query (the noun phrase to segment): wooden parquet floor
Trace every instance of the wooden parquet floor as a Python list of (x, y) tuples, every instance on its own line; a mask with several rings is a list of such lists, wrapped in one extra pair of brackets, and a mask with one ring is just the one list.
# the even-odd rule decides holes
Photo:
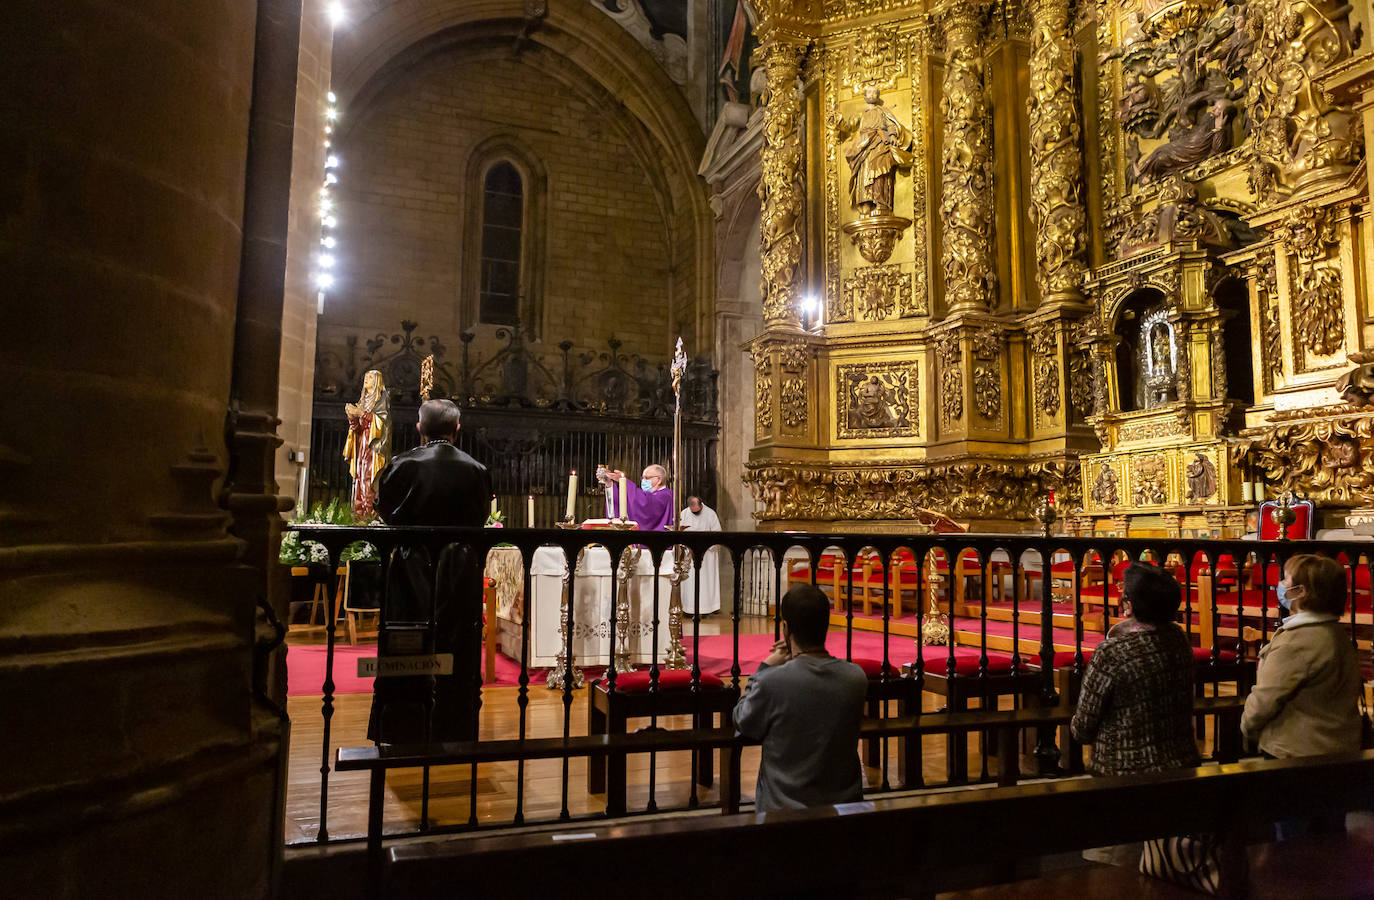
[[(598, 815), (605, 810), (604, 795), (587, 794), (587, 760), (577, 759), (479, 765), (474, 779), (471, 766), (430, 769), (429, 816), (432, 825), (513, 824), (518, 807), (527, 823), (557, 820), (565, 808), (571, 817)], [(286, 842), (299, 843), (317, 841), (321, 825), (321, 782), (323, 726), (320, 697), (300, 696), (287, 699), (292, 725), (286, 808)], [(371, 693), (337, 695), (331, 724), (326, 827), (330, 840), (360, 836), (366, 831), (368, 775), (331, 771), (337, 748), (365, 746)], [(692, 794), (692, 759), (688, 752), (655, 754), (651, 794), (659, 810), (687, 808)], [(388, 777), (385, 819), (388, 834), (416, 831), (421, 817), (423, 771), (405, 769)], [(520, 733), (518, 687), (484, 688), (478, 733), (483, 740), (516, 738)], [(566, 733), (563, 695), (532, 680), (526, 714), (526, 737), (556, 737)], [(648, 809), (651, 791), (649, 755), (643, 753), (629, 758), (627, 805), (632, 812)], [(945, 741), (941, 736), (923, 739), (924, 770), (933, 781), (944, 781)], [(566, 711), (567, 734), (587, 734), (587, 689), (576, 691)], [(741, 759), (744, 796), (751, 797), (759, 760), (759, 748), (747, 748)], [(701, 634), (730, 632), (730, 620), (712, 616), (702, 622)], [(970, 773), (976, 776), (982, 768), (981, 753), (976, 735), (970, 739)], [(741, 633), (771, 631), (770, 619), (742, 621)], [(889, 741), (888, 774), (891, 784), (898, 784), (895, 741)], [(698, 803), (711, 805), (719, 800), (716, 787), (697, 788)], [(666, 717), (659, 722), (664, 728), (687, 728), (688, 717)], [(882, 784), (881, 769), (865, 770), (869, 785)], [(926, 708), (939, 709), (941, 699), (928, 694)]]
[[(587, 759), (568, 759), (526, 762), (522, 774), (516, 762), (478, 765), (475, 781), (470, 767), (441, 767), (430, 770), (430, 823), (437, 825), (459, 825), (475, 821), (484, 825), (513, 824), (518, 804), (527, 823), (557, 820), (565, 806), (572, 817), (603, 813), (605, 796), (587, 794)], [(319, 697), (293, 697), (287, 702), (292, 724), (286, 808), (287, 843), (315, 841), (320, 827), (320, 793), (323, 732)], [(364, 773), (329, 773), (327, 828), (331, 840), (362, 835), (366, 828), (368, 776)], [(403, 770), (388, 777), (385, 813), (387, 833), (409, 832), (417, 829), (421, 814), (422, 771)], [(653, 794), (659, 809), (686, 808), (691, 797), (692, 765), (689, 752), (655, 754)], [(330, 762), (337, 747), (364, 746), (371, 694), (347, 694), (337, 697), (331, 727)], [(485, 689), (479, 734), (483, 740), (518, 737), (518, 687)], [(564, 707), (561, 693), (539, 686), (530, 687), (527, 736), (543, 737), (563, 735)], [(650, 795), (649, 755), (639, 754), (629, 758), (627, 805), (631, 811), (646, 811)], [(924, 739), (925, 772), (935, 781), (944, 780), (945, 738), (937, 736)], [(568, 722), (570, 735), (587, 734), (586, 691), (575, 692)], [(759, 748), (746, 748), (741, 763), (743, 790), (750, 797), (759, 762)], [(981, 758), (975, 736), (970, 747), (970, 773), (978, 774)], [(718, 802), (717, 788), (698, 788), (698, 802), (708, 804)], [(660, 721), (665, 728), (688, 728), (688, 717), (666, 717)], [(895, 741), (889, 748), (889, 778), (896, 785)], [(866, 769), (867, 783), (873, 785), (881, 783), (881, 769)], [(930, 709), (938, 708), (938, 698), (928, 698)]]
[[(494, 826), (515, 824), (518, 810), (525, 824), (556, 821), (565, 814), (575, 818), (601, 815), (605, 807), (604, 795), (588, 794), (586, 758), (479, 765), (430, 769), (428, 816), (433, 826), (472, 825)], [(285, 838), (288, 845), (317, 841), (321, 827), (321, 768), (325, 760), (320, 696), (298, 696), (287, 699), (292, 726), (287, 789)], [(331, 725), (326, 826), (329, 840), (360, 837), (366, 832), (368, 776), (364, 773), (338, 773), (331, 770), (337, 748), (365, 746), (371, 693), (337, 695)], [(693, 793), (691, 754), (684, 752), (655, 754), (652, 777), (647, 753), (629, 757), (627, 807), (632, 813), (647, 811), (652, 796), (658, 810), (686, 809)], [(587, 689), (577, 690), (565, 709), (563, 694), (532, 680), (529, 688), (525, 737), (552, 737), (587, 734)], [(401, 770), (388, 776), (385, 806), (386, 833), (410, 833), (418, 829), (422, 810), (423, 770)], [(482, 740), (508, 739), (520, 737), (519, 689), (515, 687), (484, 688), (479, 730)], [(923, 777), (937, 785), (946, 779), (946, 741), (942, 735), (922, 739)], [(751, 799), (759, 761), (759, 748), (746, 748), (741, 762), (743, 795)], [(986, 770), (978, 734), (968, 738), (968, 772), (975, 779)], [(888, 740), (886, 774), (890, 785), (898, 785), (896, 740)], [(709, 617), (701, 622), (701, 634), (729, 632), (732, 624), (724, 617)], [(771, 620), (761, 618), (742, 622), (741, 633), (771, 632)], [(705, 806), (719, 801), (715, 786), (697, 789), (697, 801)], [(865, 768), (866, 784), (873, 788), (883, 783), (883, 768)], [(687, 728), (688, 717), (664, 717), (659, 724), (665, 728)], [(923, 704), (926, 711), (940, 710), (944, 699), (928, 692)], [(1011, 707), (1011, 697), (1002, 697), (1003, 708)], [(995, 772), (995, 760), (986, 763)], [(887, 714), (896, 715), (895, 703)]]

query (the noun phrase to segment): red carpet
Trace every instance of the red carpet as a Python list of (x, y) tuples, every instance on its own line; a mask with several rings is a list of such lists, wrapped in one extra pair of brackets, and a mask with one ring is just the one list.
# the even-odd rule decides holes
[[(832, 629), (827, 640), (827, 648), (833, 655), (843, 658), (866, 658), (878, 661), (883, 659), (883, 635), (879, 633), (854, 630), (853, 634), (852, 653), (846, 654), (846, 635), (844, 631)], [(732, 635), (701, 636), (698, 647), (701, 672), (729, 679), (731, 675), (733, 640)], [(740, 670), (742, 676), (752, 675), (771, 650), (773, 640), (770, 634), (741, 634), (739, 638)], [(916, 646), (913, 638), (889, 636), (888, 660), (895, 667), (914, 661), (916, 657)], [(949, 650), (944, 646), (925, 647), (924, 657), (928, 668), (935, 660), (947, 660)], [(980, 651), (975, 647), (957, 647), (955, 656), (978, 655)], [(689, 661), (693, 658), (693, 643), (690, 635), (684, 635), (684, 644)]]
[[(287, 645), (288, 696), (322, 696), (326, 662), (326, 645)], [(352, 646), (345, 644), (336, 644), (333, 674), (335, 694), (358, 693), (370, 693), (373, 688), (373, 677), (357, 677), (357, 659), (376, 656), (376, 646), (372, 644)], [(518, 684), (520, 669), (518, 663), (498, 652), (495, 658), (496, 680), (487, 683), (492, 686), (509, 686)]]
[[(322, 696), (326, 664), (326, 645), (288, 646), (287, 655), (288, 696)], [(361, 678), (357, 676), (357, 659), (376, 655), (376, 645), (353, 645), (336, 645), (333, 672), (334, 694), (371, 693), (373, 681), (371, 677)]]
[[(288, 647), (288, 696), (321, 696), (327, 650), (322, 644)], [(351, 646), (339, 643), (335, 650), (334, 681), (336, 694), (372, 692), (372, 679), (356, 676), (358, 658), (376, 656), (376, 645)], [(702, 635), (696, 645), (702, 672), (729, 680), (733, 661), (733, 635)], [(852, 634), (852, 652), (846, 653), (845, 629), (832, 627), (826, 646), (836, 657), (883, 659), (883, 635), (879, 632), (854, 630)], [(773, 645), (772, 634), (740, 634), (739, 639), (740, 675), (746, 677), (754, 673)], [(916, 645), (911, 637), (890, 635), (888, 657), (892, 664), (899, 666), (916, 659)], [(520, 668), (515, 660), (498, 652), (495, 660), (496, 678), (487, 686), (513, 686), (518, 684)], [(988, 633), (1010, 637), (1013, 629), (1010, 622), (988, 621)], [(948, 658), (948, 649), (942, 646), (926, 647), (925, 657), (927, 663)], [(1086, 631), (1081, 645), (1086, 649), (1102, 641), (1102, 635)], [(1022, 624), (1020, 628), (1022, 638), (1039, 639), (1039, 627)], [(976, 632), (979, 626), (977, 619), (958, 619), (960, 630)], [(683, 640), (689, 663), (694, 657), (694, 642), (689, 632)], [(1072, 630), (1056, 629), (1057, 640), (1072, 644)], [(978, 647), (958, 647), (956, 656), (978, 655)], [(531, 684), (538, 682), (544, 670), (531, 670)], [(600, 672), (599, 667), (583, 670), (589, 680)]]

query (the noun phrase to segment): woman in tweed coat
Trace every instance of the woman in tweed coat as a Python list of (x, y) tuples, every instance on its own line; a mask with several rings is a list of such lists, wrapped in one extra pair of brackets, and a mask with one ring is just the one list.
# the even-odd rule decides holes
[(1180, 602), (1180, 586), (1171, 574), (1152, 565), (1134, 562), (1125, 572), (1121, 602), (1124, 619), (1112, 628), (1107, 638), (1094, 650), (1070, 728), (1075, 739), (1092, 747), (1090, 770), (1105, 775), (1153, 772), (1200, 765), (1193, 727), (1193, 651), (1185, 633), (1175, 622)]

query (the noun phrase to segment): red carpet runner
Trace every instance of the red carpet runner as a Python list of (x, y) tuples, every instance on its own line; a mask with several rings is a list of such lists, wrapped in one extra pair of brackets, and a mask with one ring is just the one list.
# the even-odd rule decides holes
[[(288, 646), (288, 696), (321, 696), (325, 671), (326, 647), (318, 645)], [(376, 645), (349, 646), (336, 644), (333, 675), (336, 694), (371, 692), (373, 678), (357, 676), (357, 659), (376, 655)], [(702, 636), (696, 645), (702, 673), (730, 679), (733, 659), (733, 638), (731, 634)], [(881, 633), (854, 630), (851, 654), (846, 652), (846, 633), (842, 630), (831, 630), (826, 646), (835, 656), (881, 660), (883, 656)], [(739, 639), (740, 675), (746, 677), (756, 671), (759, 664), (768, 654), (773, 642), (772, 634), (740, 634)], [(491, 687), (517, 685), (521, 669), (515, 660), (498, 652), (496, 659), (496, 679), (486, 684)], [(890, 636), (888, 659), (895, 667), (913, 661), (916, 655), (915, 643), (911, 638)], [(948, 649), (940, 645), (925, 648), (926, 670), (941, 670), (948, 658)], [(689, 634), (683, 637), (689, 663), (693, 658), (694, 642)], [(961, 657), (979, 654), (977, 647), (958, 647), (955, 654)], [(1010, 623), (989, 623), (989, 633), (996, 633), (1002, 625), (1010, 633)], [(530, 674), (531, 685), (544, 683), (538, 676), (545, 670), (534, 670)], [(1095, 635), (1085, 635), (1084, 646), (1093, 646)], [(1023, 635), (1030, 631), (1023, 625)]]

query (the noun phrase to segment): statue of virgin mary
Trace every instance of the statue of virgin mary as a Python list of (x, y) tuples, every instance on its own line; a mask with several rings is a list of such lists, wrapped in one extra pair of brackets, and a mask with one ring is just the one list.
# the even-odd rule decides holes
[(342, 456), (350, 461), (350, 473), (352, 478), (351, 503), (355, 518), (359, 524), (366, 524), (376, 518), (375, 507), (378, 480), (391, 455), (391, 429), (388, 394), (379, 371), (374, 369), (365, 373), (361, 395), (358, 404), (346, 404), (345, 410), (349, 423), (349, 433)]

